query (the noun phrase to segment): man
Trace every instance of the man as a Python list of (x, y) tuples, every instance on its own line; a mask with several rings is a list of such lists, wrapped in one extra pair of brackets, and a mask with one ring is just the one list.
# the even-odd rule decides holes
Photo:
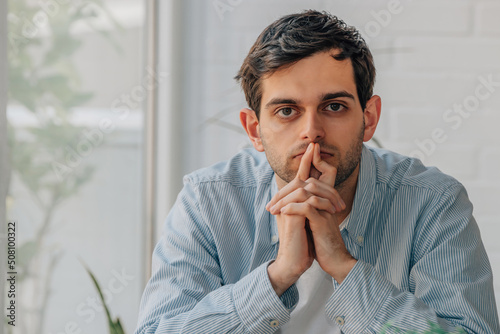
[(240, 81), (250, 108), (240, 111), (240, 120), (256, 150), (245, 150), (231, 159), (184, 177), (185, 185), (166, 221), (164, 235), (153, 255), (153, 274), (143, 296), (137, 333), (367, 333), (439, 330), (443, 332), (500, 333), (493, 291), (491, 270), (465, 190), (459, 182), (433, 168), (426, 168), (418, 160), (362, 145), (374, 135), (381, 111), (381, 97), (372, 96), (375, 74), (371, 53), (357, 31), (330, 14), (308, 11), (281, 18), (265, 29), (251, 49), (237, 76)]

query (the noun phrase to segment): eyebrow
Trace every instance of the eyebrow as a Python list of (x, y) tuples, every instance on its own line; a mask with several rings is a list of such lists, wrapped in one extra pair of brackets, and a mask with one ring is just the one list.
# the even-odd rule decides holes
[[(354, 96), (350, 93), (346, 91), (338, 91), (340, 92), (330, 93), (326, 93), (322, 95), (320, 99), (322, 103), (323, 102), (328, 100), (335, 99), (341, 97), (352, 99), (353, 101), (355, 100)], [(277, 97), (272, 99), (265, 105), (264, 109), (268, 109), (270, 107), (276, 105), (285, 104), (289, 104), (298, 105), (299, 101), (293, 99), (287, 98), (281, 98)]]

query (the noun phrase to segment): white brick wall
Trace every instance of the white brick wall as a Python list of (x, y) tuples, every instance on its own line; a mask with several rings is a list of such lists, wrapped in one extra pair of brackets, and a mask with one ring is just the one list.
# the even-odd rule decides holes
[(476, 28), (474, 32), (477, 34), (482, 34), (487, 36), (492, 35), (497, 38), (500, 33), (500, 20), (498, 20), (498, 14), (500, 11), (500, 4), (496, 1), (485, 1), (487, 2), (477, 4), (476, 8), (475, 25)]
[[(479, 83), (478, 77), (492, 75), (496, 82), (500, 82), (500, 5), (497, 1), (446, 0), (402, 1), (396, 14), (392, 14), (389, 21), (381, 13), (389, 10), (389, 1), (354, 0), (350, 1), (315, 0), (311, 1), (263, 0), (219, 0), (226, 4), (235, 4), (231, 10), (223, 13), (223, 21), (209, 1), (205, 2), (203, 23), (194, 29), (195, 35), (189, 35), (187, 41), (197, 53), (192, 59), (202, 64), (203, 72), (197, 74), (202, 82), (188, 81), (187, 86), (194, 91), (200, 91), (201, 97), (196, 97), (201, 108), (194, 110), (196, 122), (187, 128), (187, 144), (192, 151), (187, 160), (186, 172), (229, 157), (248, 142), (243, 134), (205, 121), (218, 114), (224, 114), (222, 120), (239, 128), (238, 110), (245, 105), (244, 98), (232, 79), (253, 42), (264, 27), (282, 15), (310, 8), (330, 11), (361, 30), (369, 39), (378, 71), (375, 92), (383, 98), (383, 114), (377, 135), (385, 147), (404, 154), (414, 152), (418, 147), (415, 141), (429, 139), (433, 130), (440, 127), (447, 140), (436, 144), (435, 152), (424, 158), (427, 164), (436, 166), (459, 179), (467, 188), (475, 207), (475, 213), (494, 271), (497, 302), (500, 306), (500, 246), (496, 239), (500, 232), (500, 214), (498, 210), (500, 199), (500, 147), (497, 133), (500, 122), (500, 87), (496, 88), (489, 98), (479, 103), (468, 118), (463, 117), (451, 123), (443, 118), (454, 104), (463, 104), (469, 96), (473, 96)], [(199, 10), (200, 1), (190, 0), (191, 10)]]

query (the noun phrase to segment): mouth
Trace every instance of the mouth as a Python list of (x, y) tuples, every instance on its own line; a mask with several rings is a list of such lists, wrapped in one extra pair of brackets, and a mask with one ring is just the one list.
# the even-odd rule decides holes
[[(320, 156), (322, 160), (328, 159), (334, 156), (333, 154), (325, 152), (320, 152)], [(301, 159), (305, 152), (298, 154), (293, 157), (294, 160), (296, 158)]]
[(324, 152), (320, 152), (320, 156), (322, 160), (325, 160), (331, 157), (333, 157), (333, 154), (328, 153)]

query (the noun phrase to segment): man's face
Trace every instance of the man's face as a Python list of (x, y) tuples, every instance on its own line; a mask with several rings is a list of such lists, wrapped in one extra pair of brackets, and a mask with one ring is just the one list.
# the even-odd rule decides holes
[[(337, 61), (331, 55), (337, 53), (337, 49), (326, 52), (318, 53), (280, 70), (262, 80), (262, 101), (258, 129), (262, 145), (271, 166), (277, 175), (279, 185), (283, 186), (294, 178), (297, 172), (302, 155), (310, 142), (319, 143), (321, 148), (321, 158), (337, 168), (336, 186), (339, 186), (352, 175), (357, 176), (364, 135), (364, 114), (358, 99), (351, 60)], [(313, 168), (310, 176), (319, 177), (319, 172)]]

